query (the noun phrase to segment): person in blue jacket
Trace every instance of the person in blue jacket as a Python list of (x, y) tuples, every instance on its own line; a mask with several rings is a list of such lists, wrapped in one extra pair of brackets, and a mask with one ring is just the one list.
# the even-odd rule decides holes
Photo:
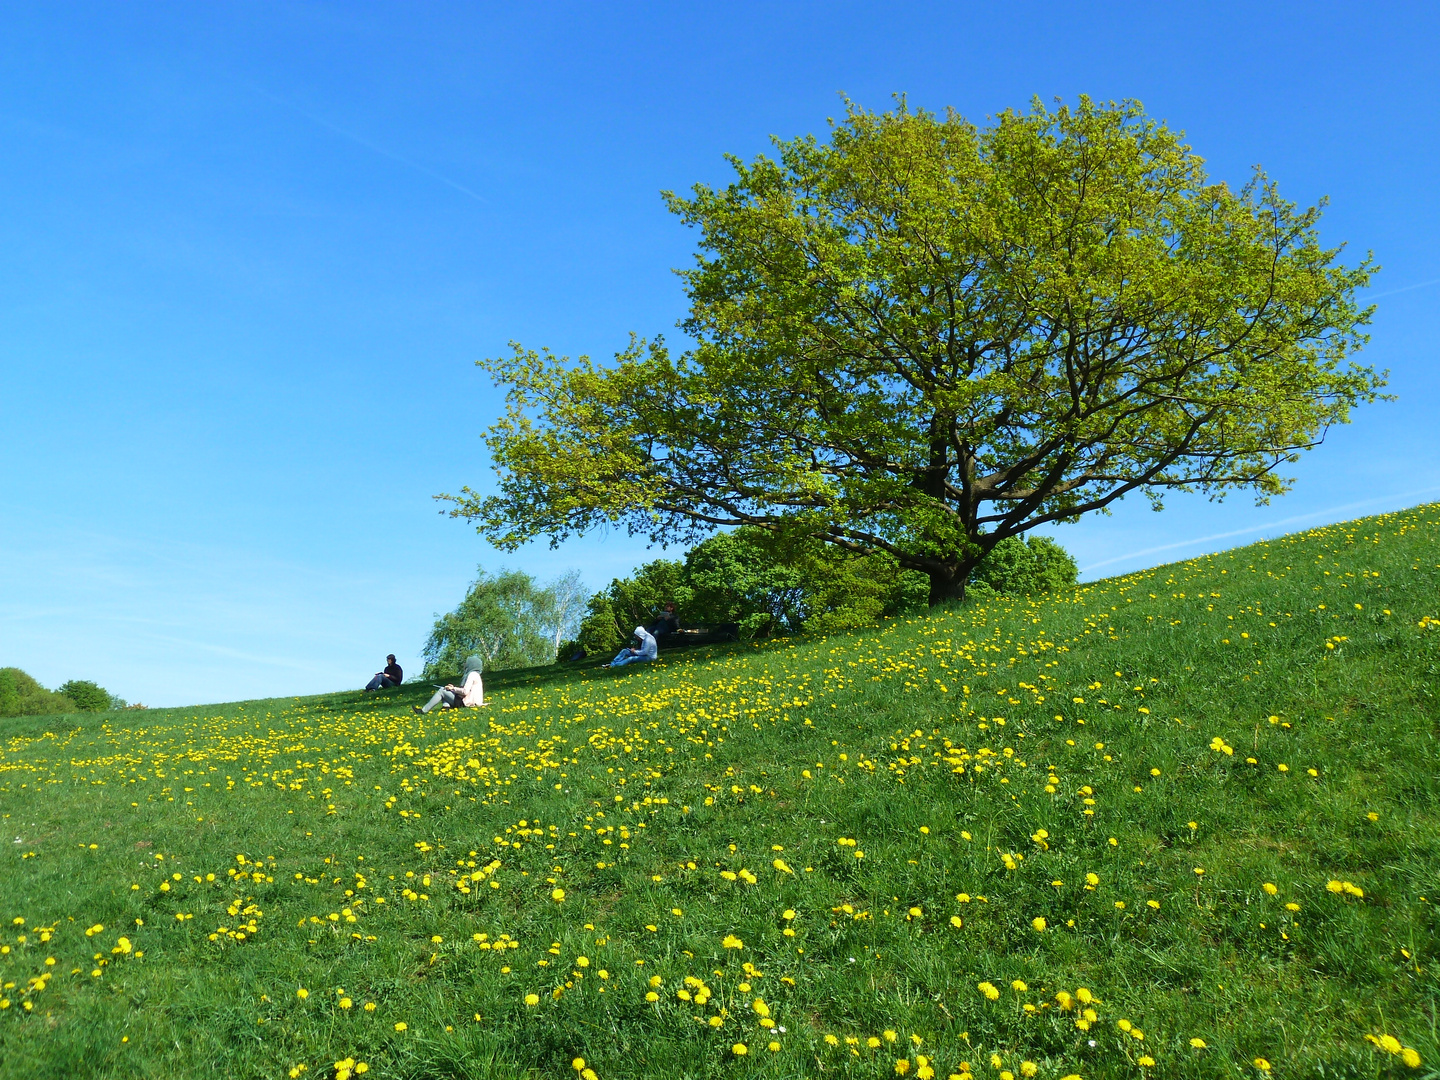
[(648, 662), (657, 659), (658, 647), (655, 637), (642, 626), (637, 626), (634, 631), (633, 643), (620, 651), (608, 666), (612, 668), (635, 662)]

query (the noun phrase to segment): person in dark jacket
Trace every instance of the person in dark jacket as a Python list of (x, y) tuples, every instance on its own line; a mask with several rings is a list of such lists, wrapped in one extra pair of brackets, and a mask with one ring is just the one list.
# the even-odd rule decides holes
[(679, 631), (679, 620), (675, 602), (670, 600), (664, 606), (663, 610), (656, 618), (653, 624), (645, 629), (656, 638)]
[(386, 667), (381, 671), (376, 673), (364, 689), (368, 692), (384, 688), (390, 688), (400, 686), (403, 680), (403, 670), (396, 662), (395, 654), (388, 654)]

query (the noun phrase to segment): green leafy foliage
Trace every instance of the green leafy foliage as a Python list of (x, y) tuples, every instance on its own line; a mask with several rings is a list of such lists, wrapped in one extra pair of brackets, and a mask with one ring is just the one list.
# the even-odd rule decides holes
[(0, 668), (0, 716), (53, 715), (77, 711), (77, 703), (64, 694), (48, 690), (20, 668)]
[(62, 685), (58, 692), (70, 699), (78, 710), (84, 712), (101, 712), (124, 707), (124, 701), (116, 698), (93, 681), (87, 680), (70, 680)]
[(552, 664), (560, 643), (573, 632), (579, 616), (577, 584), (579, 575), (570, 574), (549, 586), (538, 585), (530, 575), (511, 569), (488, 575), (482, 569), (455, 610), (439, 617), (421, 651), (426, 660), (424, 678), (432, 679), (460, 672), (465, 658), (475, 653), (482, 658), (488, 671)]
[(602, 591), (591, 598), (587, 606), (586, 615), (581, 624), (576, 645), (587, 654), (606, 653), (616, 650), (624, 640), (608, 590)]
[(1352, 361), (1370, 314), (1355, 301), (1374, 264), (1345, 267), (1317, 235), (1320, 207), (1298, 208), (1260, 171), (1238, 191), (1211, 178), (1184, 139), (1131, 102), (1103, 105), (1082, 97), (1077, 105), (1001, 113), (988, 128), (906, 107), (878, 115), (852, 107), (825, 143), (811, 136), (776, 143), (776, 158), (734, 159), (734, 183), (667, 197), (671, 210), (700, 233), (697, 263), (684, 272), (695, 348), (677, 357), (660, 341), (633, 340), (608, 366), (514, 346), (514, 355), (480, 362), (508, 392), (506, 415), (486, 435), (501, 480), (496, 494), (442, 496), (501, 548), (619, 524), (659, 542), (690, 541), (727, 525), (814, 536), (857, 554), (883, 553), (929, 579), (932, 604), (957, 596), (991, 548), (1038, 526), (1075, 519), (1135, 492), (1160, 505), (1168, 491), (1252, 492), (1261, 502), (1289, 486), (1278, 471), (1348, 418), (1352, 406), (1378, 398), (1383, 376)]
[(929, 587), (922, 576), (902, 569), (896, 560), (884, 553), (863, 555), (847, 552), (812, 537), (786, 538), (759, 528), (742, 528), (710, 537), (686, 553), (683, 561), (656, 560), (643, 566), (630, 578), (618, 579), (591, 600), (579, 641), (591, 653), (619, 648), (637, 625), (650, 625), (667, 601), (675, 601), (683, 626), (739, 625), (741, 636), (751, 638), (803, 631), (821, 633), (873, 624), (883, 617), (911, 612), (924, 606)]
[(970, 589), (986, 595), (994, 593), (1015, 596), (1037, 595), (1074, 587), (1078, 581), (1078, 568), (1073, 558), (1054, 540), (1046, 536), (1033, 535), (1024, 538), (1012, 537), (998, 543), (982, 560), (972, 575)]
[(686, 557), (686, 570), (695, 592), (695, 606), (711, 622), (737, 622), (748, 637), (795, 631), (824, 632), (873, 624), (883, 617), (912, 611), (924, 602), (923, 585), (917, 598), (916, 580), (884, 553), (857, 556), (812, 538), (788, 539), (758, 528), (746, 527), (708, 539), (695, 547)]

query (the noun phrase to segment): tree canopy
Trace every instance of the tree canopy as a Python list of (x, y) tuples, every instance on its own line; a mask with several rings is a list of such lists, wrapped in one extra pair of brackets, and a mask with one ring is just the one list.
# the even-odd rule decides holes
[(126, 708), (126, 701), (110, 693), (91, 680), (69, 680), (58, 688), (57, 692), (71, 700), (80, 712), (99, 712)]
[(1082, 97), (1077, 105), (1003, 113), (983, 129), (952, 113), (849, 111), (824, 140), (775, 141), (776, 158), (730, 159), (737, 177), (728, 187), (665, 195), (672, 211), (700, 233), (695, 266), (683, 272), (694, 348), (675, 356), (661, 339), (633, 341), (608, 365), (515, 347), (512, 355), (479, 362), (508, 390), (507, 412), (485, 436), (500, 479), (496, 493), (441, 496), (502, 549), (615, 524), (660, 542), (697, 538), (718, 527), (748, 525), (783, 536), (810, 536), (859, 554), (882, 553), (929, 578), (931, 603), (957, 596), (987, 551), (1039, 525), (1073, 520), (1138, 491), (1160, 508), (1168, 491), (1251, 492), (1261, 501), (1288, 488), (1279, 471), (1385, 385), (1375, 370), (1352, 363), (1370, 314), (1354, 298), (1375, 269), (1368, 258), (1348, 268), (1317, 237), (1320, 206), (1297, 209), (1259, 169), (1239, 191), (1212, 179), (1180, 134), (1145, 115), (1139, 103), (1098, 104)]
[(25, 671), (13, 667), (0, 668), (0, 716), (45, 715), (68, 713), (78, 711), (76, 703), (64, 694), (48, 690)]
[(487, 671), (544, 665), (555, 661), (559, 644), (576, 633), (584, 608), (578, 573), (573, 572), (544, 587), (528, 574), (511, 570), (488, 575), (482, 568), (455, 610), (438, 617), (421, 652), (426, 660), (425, 677), (436, 678), (461, 672), (465, 659), (473, 654), (481, 657)]

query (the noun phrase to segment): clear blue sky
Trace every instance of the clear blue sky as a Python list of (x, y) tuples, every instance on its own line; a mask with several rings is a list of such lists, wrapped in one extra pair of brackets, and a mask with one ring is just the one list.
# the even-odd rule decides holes
[(0, 664), (21, 665), (48, 685), (87, 677), (130, 699), (158, 705), (320, 691), (361, 683), (394, 650), (412, 672), (433, 615), (454, 605), (478, 564), (518, 566), (546, 578), (574, 565), (597, 587), (655, 554), (618, 535), (504, 556), (437, 510), (431, 495), (491, 478), (479, 435), (499, 401), (472, 361), (515, 340), (604, 357), (630, 332), (671, 332), (684, 304), (671, 268), (687, 263), (693, 238), (663, 210), (658, 191), (727, 178), (722, 155), (763, 153), (768, 136), (822, 132), (842, 93), (879, 110), (899, 91), (924, 108), (954, 107), (975, 122), (1038, 96), (1132, 98), (1186, 133), (1217, 176), (1239, 184), (1258, 162), (1299, 202), (1332, 197), (1321, 235), (1382, 262), (1369, 362), (1390, 370), (1398, 403), (1367, 407), (1299, 467), (1296, 491), (1267, 509), (1178, 498), (1159, 516), (1138, 503), (1057, 533), (1093, 577), (1246, 542), (1254, 537), (1440, 497), (1436, 340), (1440, 333), (1439, 9), (1430, 4), (864, 4), (547, 4), (181, 3), (7, 5), (0, 22), (0, 561)]

